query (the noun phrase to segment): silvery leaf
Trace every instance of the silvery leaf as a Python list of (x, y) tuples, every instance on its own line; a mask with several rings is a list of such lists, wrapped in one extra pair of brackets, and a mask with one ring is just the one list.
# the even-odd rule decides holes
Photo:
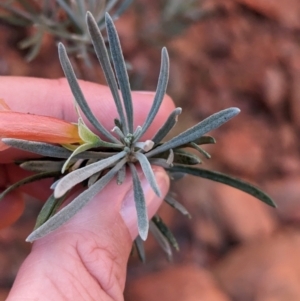
[(53, 171), (60, 172), (61, 169), (64, 163), (64, 161), (58, 161), (38, 160), (34, 160), (32, 161), (28, 161), (24, 162), (19, 165), (22, 169), (30, 171), (39, 172), (46, 172)]
[(140, 181), (134, 164), (130, 163), (129, 164), (131, 171), (133, 183), (134, 199), (137, 213), (138, 225), (138, 229), (141, 239), (145, 241), (147, 239), (149, 227), (149, 223), (148, 218), (146, 204), (144, 195)]
[(113, 96), (121, 122), (121, 124), (125, 126), (125, 133), (128, 133), (128, 129), (123, 109), (121, 100), (119, 94), (117, 83), (112, 69), (104, 40), (101, 33), (95, 20), (90, 12), (88, 12), (86, 17), (89, 31), (95, 51), (98, 59), (100, 63), (106, 79), (107, 83), (110, 88), (111, 92)]
[(118, 163), (110, 170), (103, 177), (90, 187), (83, 192), (78, 196), (69, 204), (48, 220), (41, 226), (30, 234), (26, 240), (26, 241), (31, 242), (43, 237), (52, 232), (64, 224), (69, 220), (78, 212), (90, 201), (108, 184), (115, 175), (120, 168), (126, 163), (125, 158)]
[(117, 126), (115, 126), (112, 130), (112, 132), (114, 132), (118, 135), (120, 139), (124, 139), (125, 137), (121, 129)]
[(171, 245), (178, 251), (179, 251), (179, 247), (178, 243), (176, 239), (169, 228), (167, 226), (163, 221), (158, 215), (155, 215), (152, 219), (152, 220), (159, 230), (166, 238)]
[[(57, 146), (41, 142), (27, 141), (27, 140), (8, 138), (2, 138), (2, 141), (6, 144), (10, 146), (21, 150), (26, 151), (47, 157), (60, 158), (68, 158), (72, 153), (72, 152), (62, 147)], [(101, 152), (88, 151), (78, 154), (73, 158), (91, 159), (90, 158), (100, 159), (109, 157), (116, 153), (112, 152)]]
[(237, 108), (230, 108), (221, 111), (212, 115), (205, 119), (201, 122), (175, 137), (147, 153), (146, 156), (148, 157), (156, 155), (169, 149), (173, 149), (179, 146), (193, 141), (198, 138), (199, 138), (208, 132), (219, 127), (223, 124), (228, 121), (239, 113), (241, 111)]
[(180, 115), (182, 111), (182, 109), (178, 107), (179, 108), (174, 109), (164, 124), (155, 135), (151, 140), (156, 144), (163, 140), (165, 137), (175, 125), (176, 124), (178, 119), (178, 115)]
[(169, 152), (169, 154), (167, 158), (167, 164), (172, 165), (174, 161), (174, 153), (173, 149), (170, 149)]
[(56, 199), (52, 193), (50, 196), (44, 204), (37, 218), (34, 230), (38, 228), (48, 220), (58, 208), (62, 203), (65, 199), (66, 196)]
[(39, 142), (29, 141), (20, 139), (4, 138), (1, 140), (6, 144), (12, 147), (25, 151), (48, 157), (61, 158), (67, 158), (71, 155), (70, 151), (64, 148), (50, 144)]
[(218, 172), (197, 168), (193, 167), (179, 166), (173, 166), (169, 171), (176, 172), (184, 172), (184, 173), (204, 178), (208, 179), (228, 185), (238, 189), (247, 193), (251, 195), (265, 203), (273, 207), (276, 207), (276, 205), (270, 197), (259, 189), (253, 185), (246, 182), (242, 180), (234, 178), (224, 174)]
[(23, 185), (37, 181), (43, 179), (47, 178), (51, 178), (56, 177), (60, 175), (60, 172), (55, 171), (51, 171), (49, 172), (44, 172), (40, 173), (24, 178), (21, 180), (13, 184), (4, 190), (0, 195), (0, 200), (6, 195), (13, 190), (18, 188)]
[(90, 187), (91, 186), (98, 180), (102, 173), (102, 171), (101, 171), (99, 172), (98, 172), (92, 175), (88, 180), (88, 185), (86, 186)]
[(143, 125), (142, 126), (142, 130), (138, 135), (136, 138), (137, 140), (146, 132), (153, 121), (160, 107), (163, 100), (164, 96), (165, 95), (168, 82), (169, 74), (169, 59), (167, 49), (164, 47), (162, 50), (161, 66), (158, 81), (158, 83), (153, 103), (148, 115)]
[(89, 107), (87, 102), (82, 92), (78, 82), (72, 66), (67, 55), (66, 50), (62, 43), (59, 43), (58, 48), (60, 62), (66, 77), (69, 83), (69, 85), (76, 100), (76, 102), (86, 117), (97, 130), (102, 133), (105, 137), (111, 141), (118, 143), (118, 140), (105, 128), (100, 124), (98, 120), (94, 115)]
[[(74, 162), (74, 158), (70, 163), (72, 164), (69, 169), (69, 172), (73, 171), (77, 169), (81, 166), (84, 161), (84, 159), (75, 159), (76, 160), (74, 164), (73, 162)], [(91, 160), (87, 160), (90, 161), (95, 159), (89, 159)]]
[(151, 165), (153, 165), (160, 166), (164, 168), (168, 168), (172, 167), (172, 165), (168, 163), (166, 159), (156, 158), (149, 158), (149, 161)]
[(196, 145), (209, 144), (215, 144), (216, 142), (216, 140), (211, 136), (203, 136), (193, 141), (193, 143), (198, 144)]
[(147, 140), (144, 142), (136, 142), (134, 145), (134, 146), (139, 148), (146, 152), (150, 151), (153, 147), (154, 146), (154, 142), (151, 140)]
[(206, 157), (208, 159), (212, 158), (211, 157), (211, 155), (206, 151), (197, 145), (196, 143), (192, 142), (187, 145), (195, 149), (200, 153)]
[(139, 162), (142, 168), (143, 172), (151, 187), (158, 197), (161, 197), (161, 193), (160, 190), (156, 181), (156, 179), (150, 164), (147, 158), (144, 154), (140, 153), (135, 153), (135, 156)]
[(191, 218), (191, 216), (190, 214), (184, 206), (180, 203), (172, 196), (169, 194), (167, 194), (164, 199), (164, 201), (172, 207), (174, 208), (189, 218)]
[(63, 174), (67, 168), (72, 159), (77, 155), (92, 148), (98, 146), (93, 144), (88, 143), (80, 145), (76, 148), (65, 162), (63, 166), (61, 171), (62, 173)]
[(115, 163), (126, 155), (126, 151), (123, 151), (119, 153), (108, 158), (101, 160), (89, 165), (76, 170), (68, 174), (62, 178), (56, 186), (54, 192), (54, 196), (57, 198), (62, 196), (63, 195), (74, 186), (88, 178), (94, 174), (110, 166)]
[(150, 221), (150, 230), (152, 234), (156, 240), (159, 244), (166, 254), (168, 258), (168, 260), (171, 260), (172, 258), (172, 251), (170, 245), (168, 241), (165, 237), (160, 231), (153, 221)]
[(123, 183), (126, 177), (126, 165), (123, 165), (121, 169), (118, 171), (117, 178), (117, 184), (120, 185)]
[(137, 142), (141, 131), (142, 131), (142, 127), (141, 126), (137, 126), (137, 127), (134, 133), (133, 134), (134, 138), (135, 137), (133, 142)]
[(142, 239), (141, 239), (139, 235), (134, 241), (135, 246), (139, 257), (142, 262), (144, 263), (146, 261), (146, 257), (144, 247), (144, 243)]
[(105, 18), (108, 37), (110, 50), (111, 52), (113, 64), (115, 69), (116, 75), (122, 95), (123, 100), (126, 113), (127, 117), (128, 129), (130, 133), (133, 133), (133, 108), (131, 94), (130, 85), (127, 72), (125, 63), (118, 35), (112, 20), (108, 13), (106, 13)]

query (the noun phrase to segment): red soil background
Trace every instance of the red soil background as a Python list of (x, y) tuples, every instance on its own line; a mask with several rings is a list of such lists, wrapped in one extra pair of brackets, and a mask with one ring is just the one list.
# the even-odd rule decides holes
[[(218, 110), (233, 106), (241, 108), (241, 114), (220, 129), (213, 132), (218, 144), (205, 148), (213, 155), (210, 161), (205, 160), (203, 167), (221, 171), (247, 180), (260, 186), (274, 198), (278, 206), (277, 210), (268, 207), (252, 197), (232, 188), (205, 180), (188, 177), (178, 182), (174, 188), (182, 201), (192, 214), (192, 220), (188, 220), (164, 205), (160, 211), (178, 239), (181, 251), (175, 252), (173, 262), (169, 263), (155, 241), (150, 238), (147, 244), (147, 263), (142, 265), (134, 255), (130, 260), (125, 295), (125, 301), (183, 300), (220, 301), (300, 301), (300, 145), (298, 140), (300, 128), (300, 2), (296, 0), (216, 0), (196, 1), (193, 9), (168, 17), (165, 1), (137, 0), (116, 23), (126, 59), (132, 66), (130, 73), (133, 89), (155, 90), (159, 70), (161, 46), (166, 46), (169, 50), (171, 65), (168, 93), (183, 110), (174, 134), (192, 125)], [(40, 54), (33, 62), (27, 63), (24, 59), (25, 52), (18, 49), (17, 43), (28, 34), (26, 30), (10, 27), (0, 23), (0, 74), (54, 78), (63, 77), (58, 61), (55, 43), (49, 36), (44, 39)], [(28, 199), (26, 212), (16, 224), (0, 232), (0, 301), (4, 300), (21, 263), (31, 247), (24, 240), (31, 230), (37, 213), (41, 206), (40, 202)], [(92, 71), (81, 67), (82, 78), (104, 82), (99, 69)]]

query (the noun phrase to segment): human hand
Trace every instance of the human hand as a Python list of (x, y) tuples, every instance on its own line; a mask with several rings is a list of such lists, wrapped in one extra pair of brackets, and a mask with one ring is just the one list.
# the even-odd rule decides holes
[[(119, 186), (113, 181), (96, 197), (67, 223), (52, 233), (34, 243), (31, 252), (21, 267), (7, 301), (20, 300), (123, 300), (127, 261), (130, 253), (133, 239), (137, 236), (137, 220), (133, 197), (131, 180), (128, 176), (124, 183)], [(26, 78), (2, 77), (0, 83), (0, 96), (10, 107), (14, 111), (51, 116), (74, 122), (78, 121), (73, 104), (72, 95), (66, 80), (50, 80)], [(12, 222), (22, 210), (22, 193), (26, 193), (44, 200), (50, 195), (49, 180), (44, 180), (37, 183), (28, 184), (21, 189), (6, 196), (4, 200), (0, 202), (0, 224)], [(115, 109), (109, 88), (86, 82), (80, 82), (81, 86), (90, 106), (103, 125), (110, 129), (114, 127), (113, 120)], [(17, 150), (11, 148), (1, 152), (0, 163), (0, 187), (5, 187), (19, 180), (29, 173), (12, 164), (13, 160), (29, 156)], [(135, 113), (135, 126), (142, 124), (148, 113), (153, 100), (153, 93), (136, 93), (132, 94)], [(162, 124), (174, 107), (170, 98), (166, 97), (156, 118), (147, 133), (145, 138), (151, 138)], [(152, 217), (162, 202), (152, 190), (144, 176), (140, 173), (141, 180), (146, 199), (149, 218)], [(163, 168), (154, 167), (154, 171), (163, 196), (167, 192), (169, 185), (169, 180)]]

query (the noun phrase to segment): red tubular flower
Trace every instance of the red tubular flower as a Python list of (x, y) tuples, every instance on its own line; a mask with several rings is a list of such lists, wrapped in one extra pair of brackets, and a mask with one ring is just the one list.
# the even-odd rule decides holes
[[(52, 117), (36, 115), (14, 112), (7, 109), (0, 111), (0, 138), (13, 138), (31, 141), (44, 142), (56, 144), (66, 144), (81, 143), (83, 142), (78, 133), (78, 126), (74, 124)], [(9, 147), (1, 142), (0, 145), (0, 151)]]
[[(73, 143), (81, 144), (83, 142), (78, 133), (78, 126), (74, 124), (56, 118), (45, 116), (14, 112), (10, 108), (1, 98), (0, 101), (0, 151), (10, 148), (1, 141), (1, 138), (13, 138), (31, 141), (43, 142), (57, 144), (75, 144)], [(21, 215), (24, 209), (24, 200), (22, 194), (16, 191), (7, 195), (0, 203), (0, 230), (14, 223)]]

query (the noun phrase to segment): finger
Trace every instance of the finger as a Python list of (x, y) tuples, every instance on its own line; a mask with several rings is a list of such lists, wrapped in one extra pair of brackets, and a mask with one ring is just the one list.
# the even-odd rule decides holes
[[(70, 88), (66, 79), (60, 79), (56, 80), (18, 77), (0, 77), (0, 98), (3, 98), (13, 111), (50, 116), (73, 122), (77, 122), (77, 115), (74, 109), (73, 98)], [(114, 128), (114, 118), (118, 118), (117, 111), (110, 91), (108, 87), (84, 81), (80, 81), (80, 86), (86, 99), (95, 115), (108, 130)], [(152, 104), (154, 96), (154, 92), (132, 92), (132, 96), (134, 109), (134, 118), (135, 126), (142, 124), (146, 117)], [(174, 106), (170, 98), (166, 96), (163, 102), (152, 127), (148, 130), (148, 137), (154, 134), (158, 128), (162, 125), (166, 117), (173, 110)]]
[[(73, 96), (66, 80), (64, 79), (55, 80), (17, 77), (0, 77), (0, 98), (3, 98), (12, 110), (19, 112), (43, 115), (55, 117), (72, 122), (77, 122), (78, 117), (74, 108)], [(80, 85), (87, 100), (92, 110), (96, 116), (107, 129), (112, 129), (114, 126), (114, 118), (118, 117), (117, 112), (112, 96), (108, 87), (88, 82), (80, 81)], [(154, 93), (150, 92), (132, 92), (134, 111), (134, 120), (135, 126), (142, 125), (149, 111), (153, 101)], [(166, 96), (157, 115), (152, 125), (143, 138), (151, 138), (162, 125), (167, 117), (174, 107), (172, 100)], [(0, 162), (6, 163), (24, 157), (19, 155), (25, 153), (14, 149), (9, 149), (1, 152)], [(26, 153), (26, 158), (36, 157), (35, 155)], [(85, 120), (90, 128), (97, 132), (89, 123)]]
[[(78, 296), (83, 300), (123, 300), (123, 291), (125, 283), (126, 267), (132, 244), (132, 238), (137, 235), (137, 218), (135, 208), (132, 204), (132, 184), (129, 176), (122, 185), (118, 185), (113, 181), (94, 199), (67, 223), (47, 236), (35, 242), (31, 253), (21, 268), (9, 297), (6, 301), (15, 300), (20, 296), (27, 300), (41, 299), (46, 300), (78, 300)], [(145, 194), (149, 217), (153, 216), (162, 201), (154, 193), (146, 179), (140, 174), (143, 189)], [(168, 176), (162, 168), (155, 168), (154, 173), (164, 196), (168, 190), (169, 182)], [(45, 295), (47, 291), (51, 291), (51, 299)]]

